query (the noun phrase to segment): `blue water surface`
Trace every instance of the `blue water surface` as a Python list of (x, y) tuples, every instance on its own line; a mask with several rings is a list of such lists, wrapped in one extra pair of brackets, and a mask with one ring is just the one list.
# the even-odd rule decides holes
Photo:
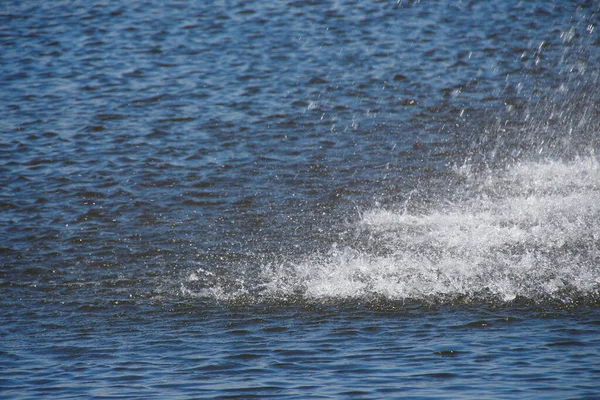
[(0, 397), (5, 398), (589, 398), (600, 398), (600, 161), (598, 157), (600, 125), (600, 4), (597, 0), (488, 2), (460, 0), (298, 1), (141, 1), (126, 3), (75, 0), (47, 2), (6, 0), (0, 6)]

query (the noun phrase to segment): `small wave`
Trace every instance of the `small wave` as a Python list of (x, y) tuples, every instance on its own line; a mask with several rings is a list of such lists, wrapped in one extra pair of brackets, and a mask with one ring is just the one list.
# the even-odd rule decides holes
[(364, 212), (352, 228), (356, 233), (353, 241), (342, 246), (333, 246), (327, 254), (312, 254), (298, 260), (264, 262), (255, 268), (224, 268), (210, 271), (199, 269), (190, 274), (182, 286), (183, 294), (222, 300), (248, 299), (255, 301), (298, 299), (305, 301), (337, 301), (383, 299), (391, 301), (464, 298), (495, 299), (506, 302), (521, 298), (537, 300), (548, 299), (566, 302), (575, 297), (597, 296), (600, 292), (600, 167), (595, 155), (566, 162), (554, 161), (519, 163), (499, 171), (474, 174), (468, 166), (456, 168), (454, 173), (464, 176), (466, 184), (458, 201), (436, 206), (425, 212), (398, 211), (386, 209), (372, 209)]

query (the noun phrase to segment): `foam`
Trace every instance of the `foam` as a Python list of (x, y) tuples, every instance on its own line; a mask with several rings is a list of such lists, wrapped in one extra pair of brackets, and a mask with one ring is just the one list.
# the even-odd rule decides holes
[[(247, 296), (259, 299), (283, 299), (294, 296), (309, 300), (337, 299), (342, 300), (378, 297), (390, 300), (440, 298), (461, 296), (488, 297), (509, 301), (519, 296), (527, 298), (561, 298), (574, 291), (585, 294), (597, 291), (600, 283), (600, 167), (595, 155), (566, 162), (554, 161), (519, 163), (501, 170), (474, 174), (468, 166), (457, 167), (453, 173), (463, 176), (466, 183), (453, 204), (440, 200), (437, 205), (424, 212), (399, 211), (387, 209), (367, 209), (352, 227), (356, 233), (354, 242), (332, 247), (328, 253), (307, 255), (303, 259), (263, 263), (255, 275), (247, 276), (245, 280), (226, 278), (218, 282), (212, 280), (205, 287), (194, 291), (184, 286), (187, 294), (224, 299)], [(197, 281), (202, 271), (198, 270), (189, 276), (188, 281)]]

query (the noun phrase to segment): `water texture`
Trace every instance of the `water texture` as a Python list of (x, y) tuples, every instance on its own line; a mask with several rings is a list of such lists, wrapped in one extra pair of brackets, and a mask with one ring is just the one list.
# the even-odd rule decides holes
[(198, 1), (74, 2), (2, 1), (0, 15), (0, 398), (597, 398), (600, 369), (600, 70), (599, 1), (576, 0), (560, 2), (520, 1), (487, 2), (451, 0), (417, 1)]

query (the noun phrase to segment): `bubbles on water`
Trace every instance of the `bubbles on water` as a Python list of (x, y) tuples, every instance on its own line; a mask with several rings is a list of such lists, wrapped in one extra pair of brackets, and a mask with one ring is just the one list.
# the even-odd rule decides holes
[(425, 211), (378, 209), (366, 210), (350, 229), (354, 230), (354, 239), (343, 245), (334, 246), (325, 254), (310, 254), (296, 260), (266, 261), (254, 269), (234, 268), (211, 271), (200, 269), (192, 273), (182, 287), (183, 294), (222, 300), (233, 300), (245, 297), (253, 301), (299, 299), (307, 301), (383, 299), (387, 300), (477, 298), (510, 301), (516, 298), (567, 300), (570, 295), (596, 293), (600, 285), (600, 166), (594, 155), (567, 162), (554, 161), (518, 163), (499, 171), (475, 173), (468, 166), (456, 167), (453, 173), (464, 176), (465, 185), (452, 203), (439, 201)]

